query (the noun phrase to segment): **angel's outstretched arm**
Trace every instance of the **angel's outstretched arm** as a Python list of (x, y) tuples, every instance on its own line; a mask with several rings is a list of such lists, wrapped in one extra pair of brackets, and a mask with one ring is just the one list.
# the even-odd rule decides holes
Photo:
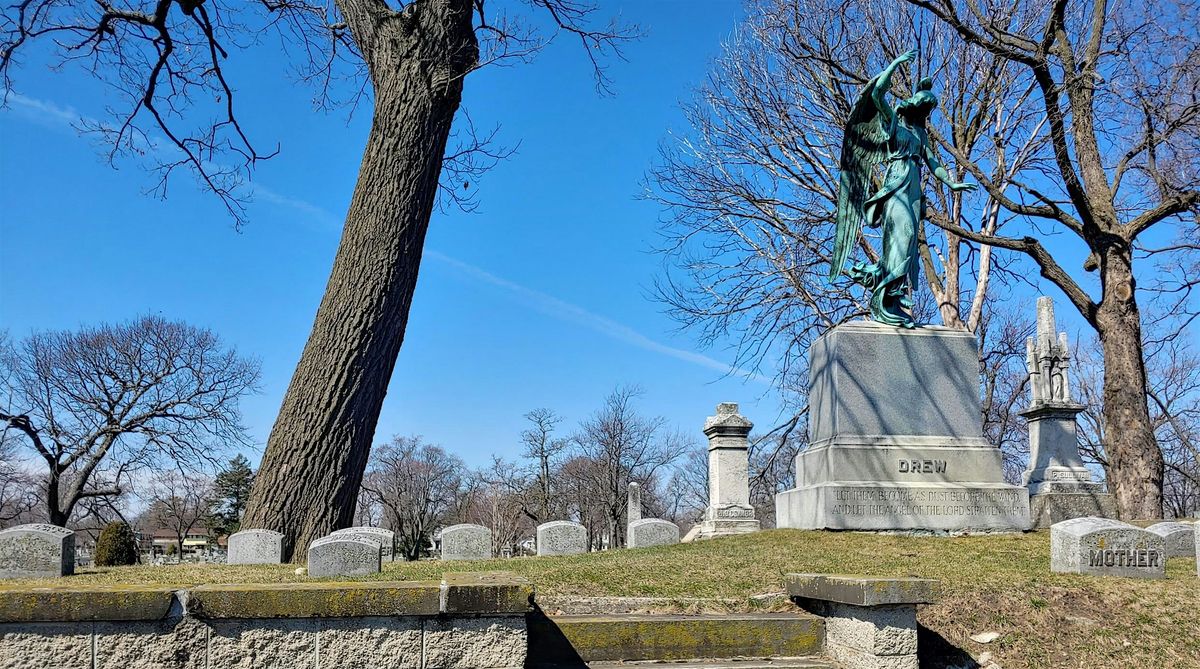
[(880, 74), (872, 91), (872, 98), (879, 111), (885, 118), (889, 125), (892, 120), (895, 112), (886, 100), (886, 95), (890, 88), (892, 76), (899, 66), (912, 60), (916, 57), (916, 50), (911, 50), (894, 59)]
[(963, 182), (957, 182), (953, 180), (938, 158), (934, 149), (929, 143), (924, 148), (924, 154), (925, 161), (935, 177), (955, 191), (973, 191), (978, 187), (974, 184), (970, 184)]

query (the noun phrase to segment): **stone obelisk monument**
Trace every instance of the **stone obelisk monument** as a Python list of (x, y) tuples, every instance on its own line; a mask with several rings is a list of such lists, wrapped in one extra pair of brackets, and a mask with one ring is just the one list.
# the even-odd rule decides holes
[(1030, 406), (1020, 414), (1027, 419), (1030, 444), (1029, 468), (1022, 477), (1030, 493), (1031, 516), (1035, 527), (1047, 527), (1060, 521), (1087, 516), (1117, 518), (1115, 502), (1102, 483), (1094, 482), (1079, 453), (1076, 429), (1076, 416), (1086, 408), (1073, 401), (1068, 375), (1070, 356), (1066, 332), (1057, 333), (1052, 298), (1040, 297), (1037, 303), (1037, 336), (1027, 339), (1027, 363), (1030, 385)]
[(706, 419), (703, 430), (709, 440), (708, 457), (709, 503), (696, 538), (702, 539), (753, 532), (761, 529), (750, 501), (748, 471), (748, 435), (753, 426), (752, 422), (739, 414), (737, 403), (722, 403), (717, 406), (717, 414)]

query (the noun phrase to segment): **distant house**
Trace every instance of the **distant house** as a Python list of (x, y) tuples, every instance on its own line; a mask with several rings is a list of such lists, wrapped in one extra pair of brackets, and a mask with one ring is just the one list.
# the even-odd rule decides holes
[[(196, 553), (219, 547), (223, 549), (226, 545), (227, 536), (217, 536), (216, 533), (206, 528), (194, 528), (184, 536), (182, 550), (182, 554)], [(152, 532), (153, 552), (165, 554), (171, 552), (169, 547), (174, 547), (175, 552), (179, 552), (180, 548), (178, 539), (174, 531), (165, 529), (157, 529)]]

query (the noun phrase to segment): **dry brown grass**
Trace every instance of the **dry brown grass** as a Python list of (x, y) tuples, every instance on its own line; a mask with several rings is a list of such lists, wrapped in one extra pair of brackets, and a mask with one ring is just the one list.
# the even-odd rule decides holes
[[(988, 650), (1005, 669), (1085, 668), (1125, 666), (1200, 667), (1200, 582), (1190, 559), (1174, 559), (1168, 566), (1168, 579), (1159, 581), (1063, 575), (1049, 572), (1049, 533), (942, 538), (779, 530), (700, 543), (562, 557), (443, 563), (436, 561), (387, 565), (377, 579), (408, 580), (438, 579), (444, 571), (509, 570), (530, 578), (540, 593), (556, 595), (739, 599), (754, 609), (750, 595), (781, 591), (783, 575), (790, 572), (850, 573), (872, 575), (908, 575), (941, 579), (944, 589), (942, 601), (921, 609), (919, 619), (930, 632), (925, 650), (936, 650), (939, 636), (951, 646), (975, 655)], [(179, 584), (300, 581), (290, 566), (238, 567), (184, 565), (83, 570), (69, 582), (81, 584), (148, 582)], [(986, 631), (999, 632), (1000, 638), (984, 647), (968, 637)], [(14, 582), (6, 587), (51, 584), (44, 582)]]

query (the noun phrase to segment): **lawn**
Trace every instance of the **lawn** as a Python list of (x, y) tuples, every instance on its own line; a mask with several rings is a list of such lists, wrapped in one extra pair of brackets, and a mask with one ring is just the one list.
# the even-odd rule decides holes
[[(1166, 580), (1137, 580), (1053, 574), (1049, 570), (1049, 533), (936, 538), (870, 534), (773, 530), (739, 537), (657, 548), (606, 552), (575, 556), (465, 562), (431, 562), (387, 564), (377, 580), (437, 580), (444, 571), (509, 570), (531, 579), (540, 595), (734, 599), (747, 609), (763, 606), (752, 596), (782, 591), (782, 575), (791, 572), (849, 573), (871, 575), (907, 575), (940, 579), (944, 585), (942, 601), (922, 608), (918, 617), (936, 646), (937, 636), (975, 655), (988, 651), (1006, 669), (1107, 667), (1126, 662), (1154, 661), (1152, 666), (1200, 667), (1200, 583), (1191, 559), (1171, 559)], [(179, 566), (83, 569), (68, 582), (82, 584), (146, 582), (179, 584), (300, 581), (292, 566), (239, 567), (183, 565)], [(986, 646), (969, 640), (969, 636), (988, 631), (1000, 632), (1000, 638)], [(54, 581), (24, 581), (3, 586), (48, 585)]]

